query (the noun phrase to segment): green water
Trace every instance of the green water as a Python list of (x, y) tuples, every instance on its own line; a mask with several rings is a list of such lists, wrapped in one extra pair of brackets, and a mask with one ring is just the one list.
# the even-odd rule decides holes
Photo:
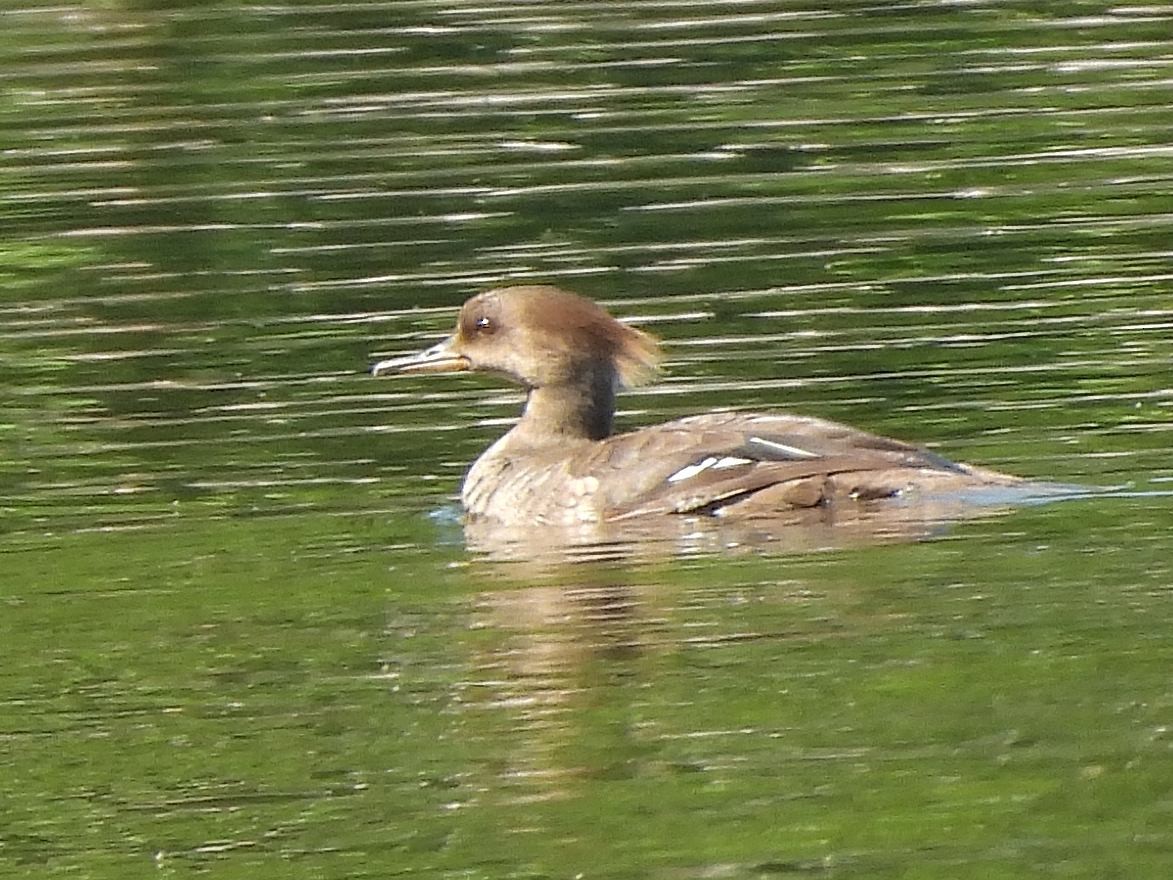
[[(440, 3), (433, 0), (256, 7), (227, 3), (42, 5), (17, 0), (0, 11), (0, 357), (6, 378), (0, 450), (0, 876), (559, 877), (1167, 878), (1173, 868), (1173, 609), (1171, 171), (1173, 15), (1165, 4), (913, 3)], [(371, 380), (368, 364), (439, 337), (471, 291), (536, 278), (593, 295), (665, 340), (664, 381), (624, 397), (620, 423), (633, 426), (718, 406), (795, 410), (928, 444), (949, 456), (1033, 477), (1121, 488), (958, 525), (916, 542), (698, 553), (572, 567), (495, 562), (465, 548), (454, 496), (465, 466), (517, 412), (518, 395), (491, 380), (462, 377)]]

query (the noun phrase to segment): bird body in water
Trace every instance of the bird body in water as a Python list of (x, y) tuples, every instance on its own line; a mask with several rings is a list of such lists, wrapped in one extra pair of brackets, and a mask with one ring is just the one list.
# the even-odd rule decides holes
[(1012, 489), (1033, 485), (1018, 477), (951, 461), (927, 449), (825, 420), (782, 413), (716, 411), (615, 434), (612, 429), (617, 392), (654, 376), (661, 352), (653, 337), (617, 320), (592, 301), (554, 287), (534, 285), (499, 288), (473, 296), (461, 309), (454, 335), (423, 352), (376, 363), (373, 374), (480, 371), (501, 375), (522, 386), (528, 394), (520, 420), (473, 463), (464, 480), (461, 497), (470, 519), (513, 527), (618, 524), (684, 515), (734, 520), (790, 519), (813, 511), (875, 509), (920, 498), (957, 497), (983, 489)]

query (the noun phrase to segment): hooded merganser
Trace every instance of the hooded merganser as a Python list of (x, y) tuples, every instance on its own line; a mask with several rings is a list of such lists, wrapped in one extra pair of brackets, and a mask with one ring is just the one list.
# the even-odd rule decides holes
[(931, 451), (826, 420), (790, 415), (720, 411), (684, 418), (618, 435), (611, 433), (617, 389), (636, 385), (654, 374), (661, 354), (654, 338), (621, 322), (589, 300), (553, 286), (509, 286), (476, 295), (463, 304), (454, 335), (421, 353), (375, 363), (372, 374), (477, 371), (501, 374), (527, 389), (521, 420), (477, 459), (463, 481), (462, 502), (470, 517), (511, 526), (575, 526), (661, 515), (769, 517), (820, 507), (881, 504), (885, 499), (1025, 485), (1021, 478), (947, 460)]

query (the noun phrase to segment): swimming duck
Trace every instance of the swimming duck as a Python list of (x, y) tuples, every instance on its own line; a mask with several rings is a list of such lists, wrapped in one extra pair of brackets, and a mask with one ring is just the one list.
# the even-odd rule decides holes
[(949, 460), (929, 450), (826, 420), (789, 414), (715, 411), (615, 434), (613, 428), (617, 392), (652, 378), (661, 356), (659, 346), (652, 336), (621, 322), (592, 301), (552, 286), (527, 285), (499, 288), (475, 295), (462, 306), (453, 335), (425, 351), (375, 363), (373, 375), (476, 371), (500, 375), (523, 387), (527, 394), (520, 420), (471, 464), (460, 494), (469, 518), (511, 526), (576, 526), (685, 515), (726, 519), (780, 517), (819, 508), (874, 507), (911, 498), (1027, 484), (1017, 477)]

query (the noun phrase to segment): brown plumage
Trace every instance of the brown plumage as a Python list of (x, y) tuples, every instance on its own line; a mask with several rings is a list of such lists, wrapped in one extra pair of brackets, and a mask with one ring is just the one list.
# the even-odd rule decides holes
[(660, 358), (654, 338), (620, 322), (591, 301), (549, 286), (517, 286), (488, 291), (465, 302), (453, 336), (422, 353), (375, 364), (374, 374), (474, 370), (502, 374), (528, 390), (521, 420), (476, 460), (465, 478), (461, 498), (470, 516), (512, 526), (616, 523), (654, 516), (776, 517), (839, 505), (878, 505), (904, 499), (1026, 484), (1020, 478), (950, 461), (925, 449), (825, 420), (782, 414), (715, 412), (612, 435), (616, 389), (648, 379)]

